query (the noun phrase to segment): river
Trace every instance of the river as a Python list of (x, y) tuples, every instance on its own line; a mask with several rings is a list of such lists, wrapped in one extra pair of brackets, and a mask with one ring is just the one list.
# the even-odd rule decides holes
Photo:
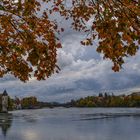
[(14, 111), (7, 115), (0, 114), (0, 140), (140, 140), (140, 108), (54, 108), (52, 109), (48, 109), (26, 110)]

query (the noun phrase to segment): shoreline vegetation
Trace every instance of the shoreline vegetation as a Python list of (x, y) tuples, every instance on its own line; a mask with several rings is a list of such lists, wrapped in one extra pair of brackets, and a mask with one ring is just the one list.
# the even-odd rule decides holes
[[(37, 109), (46, 108), (63, 107), (67, 108), (74, 107), (110, 107), (140, 107), (140, 92), (135, 92), (128, 95), (122, 94), (124, 95), (115, 95), (112, 93), (100, 93), (96, 96), (88, 96), (83, 98), (75, 99), (77, 100), (72, 99), (71, 101), (63, 103), (55, 102), (47, 102), (39, 101), (36, 96), (25, 97), (21, 99), (17, 97), (14, 99), (9, 96), (8, 97), (8, 109), (9, 111), (25, 109)], [(0, 96), (0, 112), (1, 110), (1, 98)]]

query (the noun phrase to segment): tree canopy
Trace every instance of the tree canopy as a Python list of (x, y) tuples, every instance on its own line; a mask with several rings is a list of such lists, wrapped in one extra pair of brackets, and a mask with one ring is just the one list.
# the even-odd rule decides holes
[[(97, 47), (97, 52), (103, 53), (105, 59), (110, 59), (113, 63), (112, 69), (116, 72), (120, 70), (124, 62), (124, 58), (135, 55), (138, 50), (140, 46), (140, 0), (67, 0), (9, 0), (0, 0), (0, 77), (2, 77), (8, 73), (12, 74), (16, 77), (23, 81), (27, 81), (32, 74), (39, 80), (49, 77), (52, 73), (57, 72), (60, 70), (57, 64), (57, 49), (62, 47), (59, 37), (59, 34), (65, 30), (59, 26), (59, 23), (51, 17), (54, 14), (58, 14), (65, 20), (70, 20), (71, 26), (73, 30), (85, 32), (88, 37), (81, 41), (81, 45), (93, 45), (94, 40), (97, 39), (99, 40), (99, 44)], [(88, 21), (92, 21), (90, 27), (86, 25)], [(42, 10), (42, 5), (46, 6)]]

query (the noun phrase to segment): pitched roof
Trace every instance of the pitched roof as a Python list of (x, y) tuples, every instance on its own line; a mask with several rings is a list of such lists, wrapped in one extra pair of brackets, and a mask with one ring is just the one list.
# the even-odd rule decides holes
[(6, 90), (5, 89), (2, 95), (4, 96), (7, 96), (8, 94)]

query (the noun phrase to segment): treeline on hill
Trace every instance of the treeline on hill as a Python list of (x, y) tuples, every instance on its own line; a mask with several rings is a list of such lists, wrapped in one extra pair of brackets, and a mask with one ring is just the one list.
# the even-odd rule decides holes
[(133, 93), (129, 95), (125, 96), (127, 95), (122, 95), (116, 96), (113, 94), (109, 95), (111, 94), (106, 93), (102, 94), (104, 93), (99, 93), (99, 95), (97, 96), (90, 96), (83, 98), (81, 98), (77, 100), (70, 100), (72, 101), (68, 103), (67, 102), (65, 106), (70, 107), (140, 107), (140, 93), (136, 92), (138, 93)]

